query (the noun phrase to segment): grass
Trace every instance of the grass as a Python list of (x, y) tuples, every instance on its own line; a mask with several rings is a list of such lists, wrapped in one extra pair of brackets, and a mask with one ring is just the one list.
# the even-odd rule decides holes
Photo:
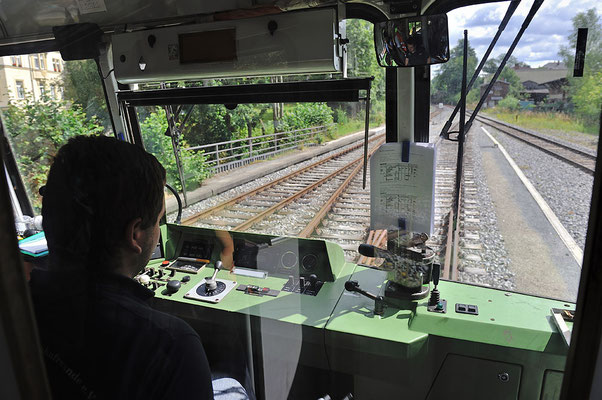
[(564, 113), (521, 111), (514, 112), (495, 108), (496, 109), (489, 109), (484, 111), (488, 114), (500, 120), (529, 129), (538, 130), (554, 130), (566, 132), (580, 132), (588, 134), (597, 135), (597, 129), (583, 124), (582, 122)]
[[(333, 134), (332, 139), (335, 139), (341, 137), (360, 131), (364, 131), (365, 127), (365, 118), (359, 118), (357, 119), (350, 119), (345, 123), (341, 123), (337, 124), (337, 131)], [(371, 120), (370, 124), (370, 128), (373, 128), (382, 125), (384, 120), (384, 115), (371, 115)]]
[(353, 133), (357, 132), (364, 129), (365, 123), (363, 119), (361, 120), (351, 120), (345, 123), (341, 124), (337, 124), (337, 129), (333, 136), (333, 140), (334, 139)]

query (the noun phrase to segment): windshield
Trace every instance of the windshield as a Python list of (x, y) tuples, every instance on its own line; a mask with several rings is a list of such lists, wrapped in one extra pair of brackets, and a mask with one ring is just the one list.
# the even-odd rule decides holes
[[(43, 187), (55, 153), (73, 136), (110, 135), (143, 147), (166, 169), (165, 215), (148, 241), (155, 250), (150, 261), (132, 276), (136, 282), (152, 292), (152, 308), (184, 319), (202, 340), (211, 370), (234, 378), (258, 398), (317, 398), (328, 391), (341, 398), (351, 391), (372, 399), (371, 387), (384, 399), (406, 387), (418, 399), (446, 391), (435, 384), (439, 371), (463, 371), (463, 364), (506, 384), (501, 368), (512, 378), (503, 396), (517, 392), (521, 367), (536, 375), (563, 370), (566, 348), (549, 319), (549, 309), (572, 309), (576, 300), (590, 209), (598, 137), (600, 95), (599, 34), (590, 34), (583, 77), (573, 77), (577, 29), (585, 25), (594, 33), (602, 32), (598, 9), (561, 8), (573, 19), (554, 33), (550, 52), (536, 50), (546, 17), (557, 18), (557, 11), (545, 4), (510, 57), (503, 57), (530, 5), (522, 5), (467, 92), (465, 121), (472, 123), (461, 138), (459, 115), (449, 119), (461, 98), (463, 29), (468, 29), (467, 81), (471, 80), (508, 5), (495, 3), (448, 12), (450, 58), (443, 64), (399, 70), (378, 66), (372, 22), (349, 18), (342, 29), (330, 8), (316, 34), (326, 30), (327, 53), (304, 54), (295, 34), (278, 36), (293, 29), (264, 9), (259, 24), (253, 18), (224, 29), (230, 15), (210, 21), (211, 33), (194, 31), (196, 24), (124, 29), (113, 35), (111, 62), (63, 61), (58, 52), (2, 57), (8, 90), (1, 106), (3, 126), (34, 215), (15, 215), (20, 240), (39, 232)], [(221, 50), (200, 56), (195, 51), (214, 39)], [(541, 355), (541, 365), (531, 358), (519, 367), (514, 361), (533, 351)], [(540, 380), (527, 383), (529, 395), (543, 393)], [(413, 381), (409, 364), (424, 373)], [(224, 74), (210, 77), (213, 66)], [(545, 382), (561, 382), (562, 373)], [(316, 388), (306, 388), (316, 378)]]

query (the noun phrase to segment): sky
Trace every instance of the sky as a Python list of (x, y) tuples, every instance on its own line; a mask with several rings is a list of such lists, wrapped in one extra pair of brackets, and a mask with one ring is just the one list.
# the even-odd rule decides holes
[[(597, 8), (598, 14), (602, 16), (602, 0), (545, 0), (519, 42), (513, 53), (515, 57), (533, 67), (538, 67), (548, 62), (560, 60), (558, 53), (560, 46), (566, 43), (567, 37), (572, 30), (572, 19), (576, 13), (585, 11), (591, 8)], [(474, 47), (480, 61), (495, 33), (510, 3), (505, 1), (496, 3), (465, 7), (448, 12), (449, 38), (450, 47), (455, 47), (462, 36), (464, 29), (468, 29), (468, 41)], [(519, 30), (534, 1), (532, 0), (522, 0), (496, 45), (490, 58), (506, 52)]]

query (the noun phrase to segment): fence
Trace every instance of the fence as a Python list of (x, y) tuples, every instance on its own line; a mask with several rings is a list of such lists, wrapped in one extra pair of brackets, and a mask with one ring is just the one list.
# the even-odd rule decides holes
[(188, 151), (202, 151), (207, 160), (206, 162), (213, 173), (217, 173), (222, 172), (248, 164), (258, 160), (263, 160), (283, 152), (296, 149), (305, 144), (313, 141), (317, 135), (323, 134), (337, 124), (326, 125), (275, 133), (247, 138), (190, 147), (182, 149)]

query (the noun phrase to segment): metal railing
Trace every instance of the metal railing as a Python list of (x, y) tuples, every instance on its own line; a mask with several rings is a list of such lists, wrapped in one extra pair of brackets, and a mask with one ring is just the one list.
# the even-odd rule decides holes
[(288, 131), (227, 141), (185, 148), (181, 150), (194, 152), (201, 151), (206, 158), (206, 162), (213, 173), (217, 173), (240, 167), (258, 160), (264, 160), (280, 153), (298, 148), (315, 140), (318, 135), (327, 133), (329, 129), (337, 124), (326, 125)]

